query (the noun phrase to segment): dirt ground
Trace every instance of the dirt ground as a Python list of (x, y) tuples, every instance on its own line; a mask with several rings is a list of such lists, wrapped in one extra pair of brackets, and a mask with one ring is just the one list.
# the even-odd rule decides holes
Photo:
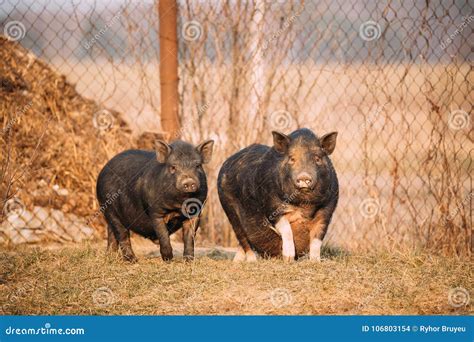
[(472, 314), (474, 310), (469, 298), (473, 293), (472, 261), (467, 259), (449, 258), (413, 252), (350, 254), (328, 248), (324, 249), (323, 262), (318, 263), (302, 260), (289, 264), (279, 260), (259, 260), (255, 263), (233, 263), (231, 259), (235, 250), (228, 248), (198, 248), (195, 262), (185, 263), (181, 258), (182, 246), (175, 246), (175, 260), (166, 264), (159, 258), (156, 247), (150, 244), (135, 243), (134, 248), (140, 261), (133, 265), (122, 262), (118, 257), (105, 255), (105, 243), (94, 242), (57, 248), (7, 247), (0, 252), (0, 308), (3, 314), (58, 314), (113, 315), (205, 315), (294, 314), (299, 315), (324, 314)]

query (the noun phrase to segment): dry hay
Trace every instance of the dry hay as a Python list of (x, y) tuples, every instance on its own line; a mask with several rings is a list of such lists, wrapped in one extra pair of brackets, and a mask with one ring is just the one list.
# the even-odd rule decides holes
[(374, 253), (347, 255), (323, 249), (323, 262), (314, 264), (307, 259), (289, 264), (278, 259), (260, 260), (254, 263), (235, 263), (211, 252), (200, 256), (193, 262), (183, 262), (177, 250), (175, 260), (168, 262), (149, 256), (136, 247), (139, 263), (131, 265), (123, 262), (117, 255), (106, 255), (104, 243), (83, 243), (49, 250), (20, 246), (0, 250), (0, 292), (0, 314), (33, 315), (193, 315), (214, 314), (253, 315), (258, 314), (287, 315), (342, 314), (425, 315), (429, 314), (464, 315), (472, 314), (474, 308), (468, 297), (473, 295), (472, 262), (468, 259), (437, 256), (416, 252)]
[(67, 82), (65, 76), (58, 74), (49, 66), (23, 47), (0, 36), (0, 126), (1, 130), (0, 141), (1, 150), (0, 161), (1, 176), (0, 191), (2, 202), (14, 196), (20, 199), (28, 209), (34, 206), (48, 207), (85, 217), (92, 215), (98, 210), (95, 198), (95, 181), (100, 169), (112, 155), (131, 146), (131, 132), (116, 111), (108, 111), (113, 115), (114, 123), (110, 129), (104, 131), (96, 128), (93, 122), (94, 113), (104, 110), (98, 104), (79, 95), (72, 84)]

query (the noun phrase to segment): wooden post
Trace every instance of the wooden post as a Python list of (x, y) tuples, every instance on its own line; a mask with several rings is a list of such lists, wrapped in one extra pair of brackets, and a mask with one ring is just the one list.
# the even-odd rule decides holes
[(178, 50), (177, 27), (177, 5), (176, 0), (159, 0), (158, 6), (159, 14), (160, 58), (160, 76), (161, 118), (161, 125), (166, 136), (166, 140), (173, 140), (180, 137), (180, 125), (178, 113), (179, 106), (178, 89)]

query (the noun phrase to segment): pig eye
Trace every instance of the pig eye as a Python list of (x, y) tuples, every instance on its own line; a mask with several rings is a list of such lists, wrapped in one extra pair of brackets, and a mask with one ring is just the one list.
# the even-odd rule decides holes
[(172, 165), (168, 167), (170, 168), (169, 169), (170, 173), (174, 174), (176, 171), (176, 167)]
[(322, 162), (322, 161), (321, 157), (317, 156), (315, 156), (314, 159), (318, 164)]
[(296, 161), (297, 160), (293, 157), (290, 157), (289, 160), (289, 164), (294, 164)]

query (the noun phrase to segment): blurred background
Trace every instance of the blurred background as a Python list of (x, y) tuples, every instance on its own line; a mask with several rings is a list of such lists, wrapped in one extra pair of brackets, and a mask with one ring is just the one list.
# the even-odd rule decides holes
[[(225, 158), (253, 142), (271, 144), (271, 129), (287, 133), (306, 126), (319, 135), (332, 131), (340, 132), (332, 159), (340, 180), (340, 199), (325, 243), (352, 251), (380, 248), (423, 248), (439, 253), (464, 255), (472, 253), (473, 153), (472, 103), (474, 3), (466, 1), (242, 1), (201, 1), (177, 1), (179, 136), (196, 144), (210, 137), (216, 141), (214, 159), (207, 169), (210, 190), (197, 243), (204, 245), (236, 246), (237, 242), (216, 194), (216, 176)], [(0, 69), (1, 179), (0, 192), (3, 205), (0, 227), (0, 242), (12, 243), (66, 242), (105, 237), (104, 223), (95, 196), (95, 180), (102, 166), (116, 153), (128, 148), (153, 148), (153, 141), (166, 133), (161, 125), (159, 15), (157, 1), (24, 1), (0, 0)]]

